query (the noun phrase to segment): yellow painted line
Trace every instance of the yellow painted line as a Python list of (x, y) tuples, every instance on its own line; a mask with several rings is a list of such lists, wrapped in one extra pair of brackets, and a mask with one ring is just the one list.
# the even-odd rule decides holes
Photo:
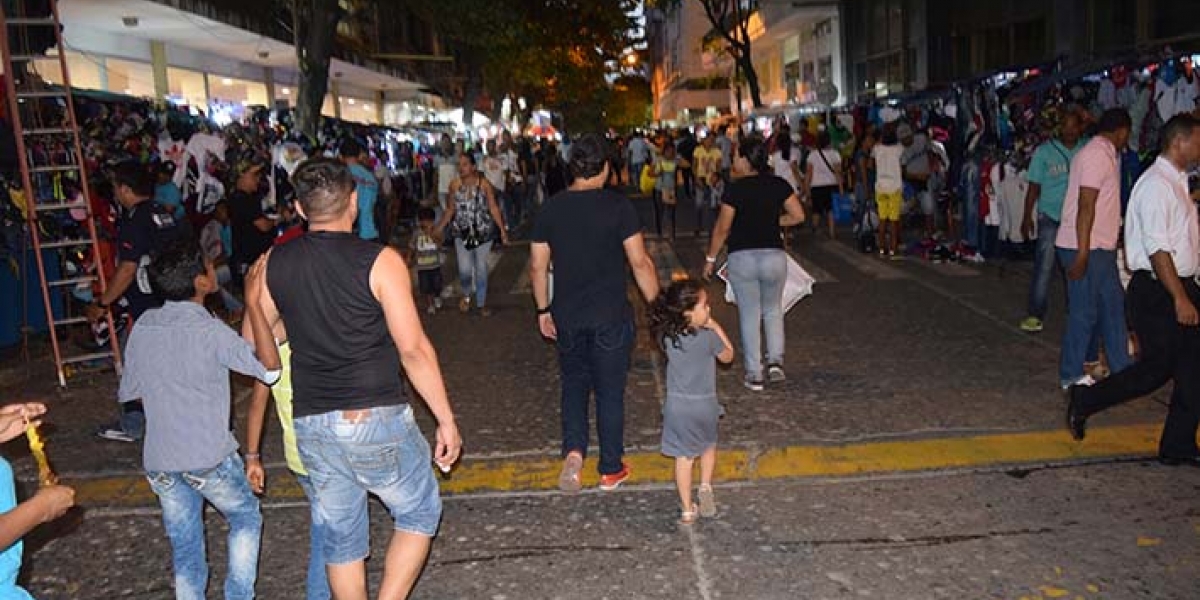
[[(1064, 430), (827, 445), (790, 446), (764, 449), (728, 448), (720, 449), (715, 479), (720, 482), (883, 474), (1045, 463), (1149, 455), (1156, 453), (1160, 428), (1156, 425), (1134, 425), (1091, 429), (1085, 442), (1075, 443)], [(544, 491), (556, 489), (560, 462), (557, 457), (474, 460), (467, 456), (448, 477), (439, 476), (443, 493), (453, 495), (487, 492)], [(156, 505), (156, 500), (144, 478), (132, 476), (65, 482), (77, 488), (76, 502), (84, 506), (130, 507)], [(625, 456), (632, 473), (629, 485), (673, 482), (673, 460), (656, 453), (643, 452)], [(272, 470), (268, 479), (268, 500), (291, 500), (303, 498), (302, 492), (289, 473)], [(583, 484), (588, 488), (598, 483), (594, 459), (589, 459), (583, 473)]]

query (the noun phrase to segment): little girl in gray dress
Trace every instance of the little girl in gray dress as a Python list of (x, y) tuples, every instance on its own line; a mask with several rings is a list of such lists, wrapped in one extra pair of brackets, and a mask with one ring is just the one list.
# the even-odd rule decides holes
[[(716, 359), (727, 364), (735, 358), (732, 345), (723, 329), (711, 316), (707, 293), (699, 282), (692, 280), (674, 282), (656, 301), (652, 309), (651, 322), (656, 338), (660, 340), (667, 358), (667, 395), (663, 410), (662, 453), (675, 458), (675, 478), (681, 501), (680, 524), (689, 525), (695, 522), (697, 516), (712, 517), (717, 513), (712, 487), (712, 478), (716, 461), (717, 425), (723, 411), (716, 398)], [(699, 506), (693, 503), (691, 489), (693, 466), (698, 455), (701, 463), (701, 482), (698, 495)]]

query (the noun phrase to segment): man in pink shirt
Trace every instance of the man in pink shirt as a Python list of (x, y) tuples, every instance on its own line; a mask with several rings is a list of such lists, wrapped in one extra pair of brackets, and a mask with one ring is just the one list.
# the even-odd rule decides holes
[(1099, 122), (1097, 135), (1081, 149), (1071, 162), (1070, 174), (1056, 246), (1060, 264), (1066, 269), (1069, 312), (1060, 361), (1060, 382), (1064, 389), (1074, 384), (1089, 385), (1094, 382), (1083, 371), (1086, 350), (1094, 331), (1101, 335), (1110, 371), (1115, 374), (1129, 366), (1123, 290), (1119, 278), (1116, 253), (1121, 225), (1119, 150), (1127, 145), (1131, 129), (1131, 119), (1124, 109), (1105, 111)]

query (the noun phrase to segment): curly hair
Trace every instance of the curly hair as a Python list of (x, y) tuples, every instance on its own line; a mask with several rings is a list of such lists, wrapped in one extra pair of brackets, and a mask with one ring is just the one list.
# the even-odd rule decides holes
[(705, 290), (703, 283), (693, 279), (683, 279), (674, 282), (658, 296), (651, 306), (649, 320), (652, 333), (665, 351), (668, 339), (676, 349), (680, 347), (679, 336), (695, 334), (694, 329), (687, 314), (695, 308)]

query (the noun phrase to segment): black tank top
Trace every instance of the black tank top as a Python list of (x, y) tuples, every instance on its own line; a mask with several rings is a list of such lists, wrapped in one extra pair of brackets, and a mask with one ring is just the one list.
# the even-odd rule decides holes
[(361, 239), (351, 233), (310, 232), (273, 250), (268, 264), (267, 285), (285, 324), (292, 352), (293, 411), (296, 418), (340, 410), (351, 410), (403, 404), (407, 402), (401, 382), (399, 355), (388, 329), (382, 308), (370, 289), (369, 280), (371, 269), (384, 247)]

